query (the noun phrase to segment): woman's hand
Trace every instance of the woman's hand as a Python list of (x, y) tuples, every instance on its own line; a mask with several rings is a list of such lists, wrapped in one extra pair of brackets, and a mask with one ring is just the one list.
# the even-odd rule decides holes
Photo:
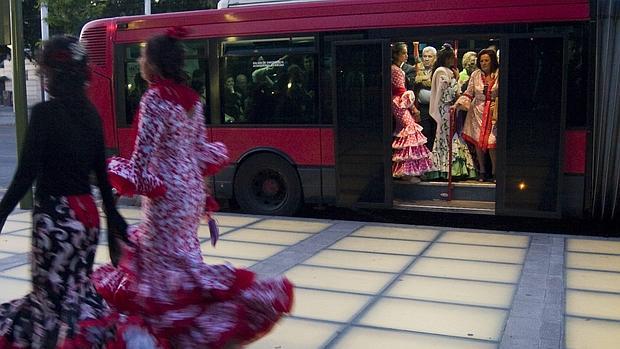
[(456, 67), (452, 67), (451, 69), (454, 75), (455, 79), (457, 79), (458, 82), (459, 76), (459, 72), (457, 68)]
[(419, 123), (421, 120), (421, 114), (419, 110), (414, 106), (413, 106), (411, 110), (411, 112), (413, 116), (416, 123)]
[(135, 246), (128, 239), (127, 231), (128, 225), (116, 210), (114, 213), (109, 214), (107, 219), (108, 225), (108, 243), (110, 259), (114, 267), (117, 267), (122, 255), (122, 249), (121, 242), (131, 247)]

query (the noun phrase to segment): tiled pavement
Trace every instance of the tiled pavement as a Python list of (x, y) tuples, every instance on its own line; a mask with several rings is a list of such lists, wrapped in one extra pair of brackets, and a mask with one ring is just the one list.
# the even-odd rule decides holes
[[(221, 226), (221, 240), (214, 250), (208, 241), (209, 234), (206, 224), (200, 227), (204, 258), (207, 263), (229, 262), (235, 265), (248, 267), (263, 276), (285, 273), (296, 285), (296, 306), (292, 315), (284, 320), (271, 334), (249, 348), (311, 349), (322, 348), (353, 349), (404, 348), (619, 348), (620, 339), (620, 240), (511, 232), (461, 230), (457, 229), (324, 220), (220, 214), (216, 217)], [(21, 211), (11, 215), (0, 237), (0, 302), (19, 297), (30, 290), (28, 258), (31, 214)], [(131, 224), (140, 221), (140, 210), (127, 208), (121, 211)], [(97, 253), (96, 264), (108, 262), (106, 247), (102, 244)]]

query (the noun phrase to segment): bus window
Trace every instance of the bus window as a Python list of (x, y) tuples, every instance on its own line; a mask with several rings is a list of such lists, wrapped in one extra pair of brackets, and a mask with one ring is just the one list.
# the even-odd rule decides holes
[[(141, 76), (138, 61), (143, 44), (137, 43), (123, 46), (120, 53), (123, 57), (121, 58), (124, 84), (119, 101), (125, 105), (118, 113), (119, 125), (122, 127), (131, 127), (138, 111), (140, 100), (147, 87), (147, 83)], [(208, 68), (206, 42), (198, 41), (189, 41), (184, 43), (186, 51), (184, 70), (188, 86), (192, 87), (200, 96), (204, 108), (205, 116), (209, 109), (208, 95), (206, 88), (206, 81), (208, 81)], [(205, 122), (209, 123), (209, 118), (205, 118)]]
[(124, 102), (125, 100), (124, 117), (121, 123), (128, 127), (132, 125), (135, 116), (137, 111), (142, 94), (146, 91), (147, 83), (141, 76), (138, 61), (140, 55), (141, 45), (139, 44), (133, 44), (124, 47), (123, 63), (125, 87), (123, 90)]
[[(186, 74), (188, 85), (197, 92), (200, 96), (201, 101), (203, 105), (203, 109), (205, 116), (209, 114), (209, 95), (207, 89), (209, 79), (208, 68), (208, 60), (207, 43), (203, 41), (187, 41), (185, 44), (186, 54), (185, 59), (184, 70)], [(205, 117), (205, 122), (209, 123), (211, 118)]]
[(280, 38), (273, 41), (261, 40), (224, 43), (220, 66), (220, 71), (222, 90), (222, 99), (221, 103), (223, 123), (282, 124), (318, 124), (318, 114), (316, 106), (317, 85), (316, 72), (317, 56), (315, 52), (313, 38)]

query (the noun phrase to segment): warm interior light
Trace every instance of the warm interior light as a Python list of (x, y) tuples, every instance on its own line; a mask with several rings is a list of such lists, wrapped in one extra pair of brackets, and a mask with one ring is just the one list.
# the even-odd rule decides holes
[(524, 182), (520, 182), (518, 185), (519, 190), (525, 190), (527, 187), (526, 183)]

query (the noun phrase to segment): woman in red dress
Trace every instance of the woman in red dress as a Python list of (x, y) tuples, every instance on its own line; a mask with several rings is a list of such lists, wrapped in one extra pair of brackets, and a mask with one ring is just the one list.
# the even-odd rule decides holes
[(405, 74), (401, 67), (408, 57), (407, 46), (404, 42), (397, 42), (392, 47), (392, 63), (391, 67), (392, 101), (391, 106), (395, 123), (394, 138), (392, 145), (393, 152), (392, 159), (392, 177), (407, 180), (413, 182), (420, 182), (419, 176), (434, 169), (431, 158), (431, 154), (426, 146), (427, 141), (426, 137), (422, 134), (422, 128), (419, 124), (415, 122), (412, 112), (419, 114), (414, 105), (415, 97), (412, 91), (406, 90), (405, 85)]
[(121, 194), (143, 194), (144, 221), (136, 228), (130, 228), (129, 235), (136, 248), (128, 248), (118, 270), (107, 264), (97, 270), (93, 276), (97, 289), (107, 301), (123, 313), (141, 315), (157, 336), (160, 347), (187, 348), (223, 348), (236, 347), (252, 341), (267, 333), (283, 314), (290, 312), (293, 298), (293, 285), (283, 277), (258, 281), (252, 272), (227, 265), (208, 265), (203, 262), (197, 231), (202, 216), (212, 208), (206, 202), (213, 202), (205, 187), (204, 177), (214, 173), (228, 161), (225, 145), (207, 142), (203, 109), (198, 95), (183, 83), (184, 50), (179, 39), (185, 35), (180, 28), (168, 34), (154, 37), (148, 41), (139, 60), (142, 76), (150, 84), (140, 103), (137, 139), (131, 159), (114, 158), (109, 165), (111, 182)]

